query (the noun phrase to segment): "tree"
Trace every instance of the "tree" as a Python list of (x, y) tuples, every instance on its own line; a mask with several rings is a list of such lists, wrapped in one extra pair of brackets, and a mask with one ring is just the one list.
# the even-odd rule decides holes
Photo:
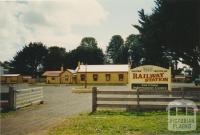
[(45, 70), (60, 70), (60, 67), (64, 64), (65, 56), (66, 53), (65, 48), (54, 46), (53, 47), (49, 47), (48, 50), (48, 54), (46, 59), (44, 63), (44, 66)]
[(115, 35), (113, 36), (112, 36), (111, 40), (108, 46), (106, 51), (108, 55), (112, 60), (114, 64), (118, 64), (127, 63), (128, 60), (127, 53), (124, 53), (128, 51), (127, 50), (126, 46), (124, 46), (124, 42), (123, 38), (119, 35)]
[[(166, 61), (170, 62), (172, 60), (177, 60), (189, 65), (193, 68), (194, 74), (198, 75), (200, 72), (200, 50), (199, 52), (200, 45), (199, 36), (200, 34), (199, 29), (200, 11), (199, 13), (200, 2), (196, 0), (184, 1), (180, 0), (172, 1), (168, 1), (156, 0), (155, 4), (156, 4), (155, 8), (153, 9), (153, 13), (149, 15), (145, 15), (144, 10), (139, 11), (139, 15), (140, 19), (139, 21), (140, 25), (134, 25), (134, 27), (138, 29), (141, 35), (142, 46), (143, 46), (145, 50), (146, 64), (158, 64), (162, 66), (168, 66)], [(172, 58), (168, 59), (170, 55)]]
[(87, 38), (83, 38), (81, 42), (80, 46), (79, 46), (75, 49), (67, 53), (66, 52), (65, 63), (65, 67), (68, 68), (75, 68), (77, 67), (77, 63), (80, 61), (81, 63), (88, 64), (103, 64), (104, 62), (104, 55), (102, 49), (101, 49), (97, 47), (97, 43), (95, 39), (92, 39), (92, 41), (95, 41), (95, 45), (89, 44), (91, 45), (87, 44), (84, 44), (83, 46), (84, 40), (84, 39), (88, 39)]
[(136, 35), (133, 34), (129, 35), (126, 39), (125, 44), (126, 48), (130, 49), (126, 52), (128, 53), (128, 51), (131, 51), (131, 54), (128, 54), (128, 57), (130, 57), (134, 60), (133, 61), (134, 66), (138, 66), (142, 64), (141, 60), (142, 61), (144, 57), (143, 54), (144, 56), (144, 49), (141, 44), (141, 37), (140, 35)]
[[(173, 58), (186, 64), (191, 66), (193, 69), (193, 77), (197, 77), (200, 72), (200, 30), (199, 32), (200, 24), (200, 10), (199, 12), (200, 6), (200, 1), (195, 0), (185, 1), (179, 1), (181, 0), (174, 2), (165, 2), (159, 1), (157, 2), (160, 6), (158, 14), (164, 16), (165, 16), (165, 18), (163, 17), (162, 27), (162, 32), (160, 35), (162, 40), (166, 43), (165, 45), (166, 51), (170, 52), (171, 53)], [(169, 34), (168, 38), (164, 37)]]
[(141, 35), (141, 44), (144, 49), (145, 53), (144, 54), (145, 60), (145, 64), (149, 64), (156, 65), (164, 67), (168, 67), (168, 63), (169, 63), (165, 56), (163, 52), (162, 45), (161, 47), (160, 41), (158, 37), (157, 31), (158, 29), (154, 24), (153, 20), (152, 22), (152, 17), (145, 14), (144, 10), (143, 9), (137, 13), (139, 13), (140, 21), (139, 19), (140, 26), (136, 25), (133, 26), (138, 29)]
[(48, 52), (48, 51), (45, 45), (42, 44), (44, 43), (38, 42), (32, 42), (25, 46), (24, 46), (22, 50), (18, 52), (17, 53), (13, 58), (13, 60), (11, 62), (12, 69), (11, 72), (14, 73), (19, 73), (25, 75), (30, 75), (35, 76), (39, 73), (37, 72), (38, 66), (44, 65), (43, 64), (45, 59), (46, 59)]
[(86, 47), (97, 48), (97, 42), (95, 38), (91, 37), (86, 37), (82, 39), (80, 45), (81, 46)]
[(10, 65), (12, 64), (8, 61), (4, 61), (2, 64), (0, 61), (0, 65), (4, 68), (4, 73), (10, 73), (11, 69)]

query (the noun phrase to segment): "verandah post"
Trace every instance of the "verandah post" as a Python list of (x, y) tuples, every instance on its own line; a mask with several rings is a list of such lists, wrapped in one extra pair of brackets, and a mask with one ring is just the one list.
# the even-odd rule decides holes
[(92, 87), (92, 112), (95, 112), (97, 107), (97, 87)]

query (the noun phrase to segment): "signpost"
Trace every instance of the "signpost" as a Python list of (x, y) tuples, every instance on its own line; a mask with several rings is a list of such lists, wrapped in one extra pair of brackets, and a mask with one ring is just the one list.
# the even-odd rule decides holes
[(129, 70), (129, 79), (130, 89), (135, 89), (139, 88), (146, 89), (165, 90), (167, 90), (171, 91), (171, 67), (168, 69), (152, 65), (146, 65), (138, 67)]

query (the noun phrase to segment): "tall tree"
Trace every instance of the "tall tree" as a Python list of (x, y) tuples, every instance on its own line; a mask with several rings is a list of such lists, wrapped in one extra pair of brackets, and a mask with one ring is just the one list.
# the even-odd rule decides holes
[(46, 59), (44, 63), (44, 66), (45, 70), (59, 70), (60, 68), (64, 63), (65, 57), (65, 52), (66, 54), (65, 48), (54, 46), (53, 47), (49, 47), (48, 50), (48, 54)]
[(200, 1), (196, 0), (182, 0), (170, 1), (156, 0), (155, 3), (156, 4), (151, 15), (144, 14), (144, 10), (139, 11), (140, 20), (139, 21), (140, 25), (133, 26), (138, 29), (141, 35), (142, 39), (142, 44), (146, 51), (145, 50), (146, 59), (146, 63), (156, 64), (156, 63), (161, 65), (166, 66), (166, 61), (170, 61), (169, 56), (171, 56), (175, 60), (177, 60), (189, 65), (193, 68), (194, 74), (200, 74), (200, 50), (199, 52), (200, 44), (200, 25), (199, 27), (200, 21)]
[(144, 57), (144, 49), (141, 44), (141, 37), (140, 35), (136, 35), (132, 34), (130, 35), (126, 38), (125, 45), (128, 49), (128, 57), (131, 57), (133, 61), (133, 64), (134, 66), (138, 66), (142, 64), (142, 61)]
[(151, 64), (160, 66), (167, 67), (169, 62), (167, 62), (165, 56), (163, 52), (162, 46), (157, 32), (160, 29), (157, 29), (157, 28), (152, 20), (152, 17), (145, 14), (144, 10), (143, 9), (137, 13), (139, 13), (140, 21), (139, 19), (140, 26), (136, 25), (133, 26), (138, 29), (141, 35), (141, 44), (143, 47), (145, 51), (144, 55), (145, 59), (145, 64)]
[(20, 73), (20, 74), (36, 76), (38, 73), (37, 69), (38, 69), (39, 66), (43, 65), (45, 59), (46, 59), (48, 52), (48, 51), (45, 45), (42, 44), (44, 43), (38, 42), (32, 42), (34, 43), (29, 43), (29, 44), (23, 47), (23, 49), (16, 54), (11, 62), (12, 70), (13, 73)]
[(111, 40), (108, 46), (106, 51), (108, 56), (112, 59), (113, 63), (118, 64), (127, 63), (127, 55), (124, 53), (126, 52), (125, 49), (127, 49), (124, 45), (124, 41), (122, 37), (119, 35), (115, 35), (113, 36), (112, 36)]
[(97, 42), (95, 38), (93, 37), (86, 37), (82, 39), (80, 45), (81, 46), (88, 47), (92, 47), (96, 48), (97, 46)]
[[(95, 39), (92, 39), (90, 43), (93, 43), (91, 44), (85, 44), (84, 39), (88, 39), (87, 38), (83, 38), (81, 42), (80, 46), (79, 46), (75, 49), (67, 53), (66, 52), (65, 63), (65, 67), (70, 68), (75, 68), (77, 65), (78, 61), (79, 61), (85, 64), (103, 64), (104, 62), (104, 55), (102, 49), (98, 48), (97, 43)], [(84, 46), (83, 44), (84, 42)], [(93, 42), (94, 41), (96, 42)], [(93, 44), (94, 43), (96, 44)]]

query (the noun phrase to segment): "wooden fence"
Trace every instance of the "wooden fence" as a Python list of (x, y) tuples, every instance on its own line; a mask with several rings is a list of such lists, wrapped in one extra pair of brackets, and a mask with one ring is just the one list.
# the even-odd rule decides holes
[[(144, 90), (140, 89), (129, 91), (113, 91), (99, 90), (98, 91), (96, 87), (93, 87), (92, 92), (92, 112), (94, 112), (99, 108), (125, 108), (128, 110), (155, 110), (166, 109), (167, 106), (169, 102), (178, 99), (188, 99), (194, 101), (198, 103), (200, 102), (200, 88), (176, 88), (172, 90), (174, 91), (154, 90)], [(103, 102), (105, 103), (98, 103), (100, 102), (104, 101)], [(120, 95), (118, 96), (116, 98), (116, 95)], [(126, 96), (127, 97), (122, 97), (122, 96)]]
[(43, 88), (41, 87), (35, 87), (37, 88), (32, 88), (24, 89), (16, 90), (15, 93), (15, 109), (16, 109), (26, 106), (33, 104), (42, 102), (43, 100)]
[(27, 106), (32, 104), (39, 103), (43, 103), (43, 88), (41, 87), (32, 88), (24, 89), (15, 90), (15, 88), (13, 87), (9, 87), (9, 92), (5, 93), (1, 93), (1, 98), (0, 102), (1, 104), (0, 108), (5, 110), (10, 109), (16, 109)]
[(9, 87), (9, 91), (7, 92), (1, 92), (0, 95), (1, 95), (0, 98), (0, 106), (1, 110), (4, 109), (4, 110), (13, 109), (14, 107), (14, 92), (12, 87)]

